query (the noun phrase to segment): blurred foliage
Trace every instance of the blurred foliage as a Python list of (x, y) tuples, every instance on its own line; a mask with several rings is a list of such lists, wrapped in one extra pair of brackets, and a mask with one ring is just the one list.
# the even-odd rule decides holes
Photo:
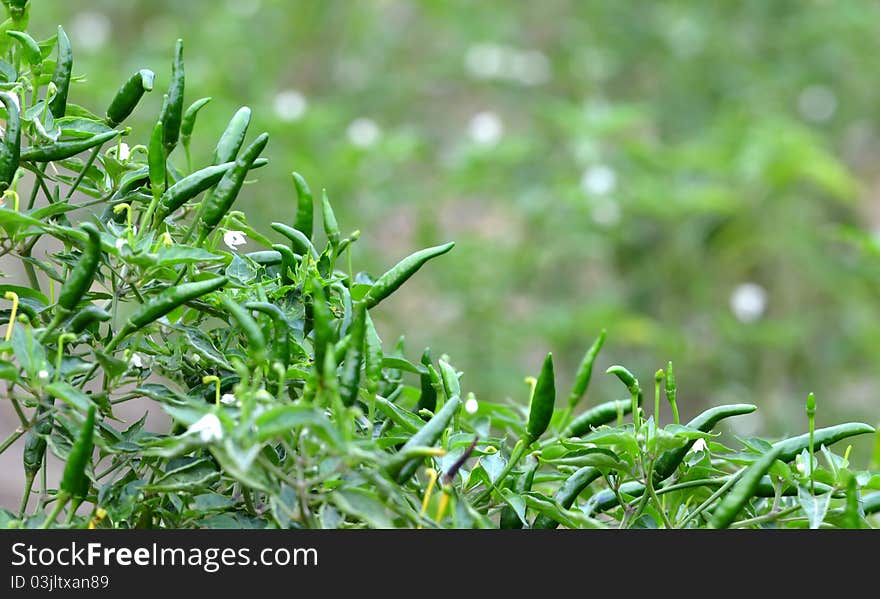
[[(710, 403), (757, 402), (766, 418), (739, 432), (780, 433), (804, 429), (803, 399), (811, 389), (820, 397), (819, 422), (866, 413), (866, 401), (876, 402), (880, 323), (874, 241), (860, 232), (880, 227), (877, 188), (880, 141), (875, 115), (880, 102), (876, 27), (880, 6), (870, 1), (608, 2), (475, 2), (234, 0), (188, 1), (34, 1), (30, 31), (49, 37), (58, 23), (69, 23), (79, 72), (124, 79), (138, 67), (167, 73), (174, 38), (184, 37), (188, 88), (214, 97), (195, 125), (203, 133), (220, 132), (240, 103), (254, 107), (254, 130), (269, 130), (271, 167), (260, 171), (259, 194), (245, 190), (240, 206), (256, 225), (294, 217), (293, 168), (332, 197), (341, 224), (363, 227), (360, 269), (377, 274), (416, 248), (454, 239), (458, 247), (377, 312), (377, 325), (388, 340), (407, 330), (409, 349), (429, 344), (451, 355), (481, 399), (528, 397), (522, 376), (536, 372), (546, 350), (553, 349), (563, 382), (570, 379), (582, 353), (603, 326), (610, 335), (600, 367), (625, 359), (645, 380), (669, 358), (677, 363), (682, 413), (689, 416)], [(102, 111), (110, 97), (88, 97), (86, 90), (116, 89), (110, 81), (71, 88), (72, 101)], [(161, 97), (151, 93), (133, 125), (141, 138), (158, 113)], [(591, 404), (619, 393), (613, 382), (600, 380), (591, 393)], [(749, 282), (740, 307), (740, 319), (731, 308), (736, 290)]]

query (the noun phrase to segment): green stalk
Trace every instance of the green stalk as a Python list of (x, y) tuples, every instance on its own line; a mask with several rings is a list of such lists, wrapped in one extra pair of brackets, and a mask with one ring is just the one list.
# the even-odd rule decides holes
[(806, 403), (806, 411), (809, 423), (809, 460), (811, 494), (815, 495), (815, 481), (813, 460), (814, 452), (815, 417), (816, 407), (815, 395), (811, 392), (808, 396)]
[(56, 501), (55, 505), (40, 527), (42, 529), (49, 529), (55, 522), (59, 515), (66, 505), (70, 497), (67, 493), (60, 492), (56, 497)]

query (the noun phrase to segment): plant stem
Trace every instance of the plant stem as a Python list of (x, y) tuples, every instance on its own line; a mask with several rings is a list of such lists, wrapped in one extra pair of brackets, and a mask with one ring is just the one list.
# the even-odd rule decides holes
[(19, 511), (19, 518), (23, 518), (25, 513), (35, 478), (36, 471), (28, 471), (26, 474), (25, 489), (22, 498)]
[(685, 525), (693, 520), (701, 513), (713, 503), (737, 481), (745, 470), (745, 467), (730, 476), (730, 478), (705, 501), (687, 516), (682, 522), (680, 526), (683, 528)]
[(796, 505), (777, 512), (773, 512), (749, 519), (742, 520), (734, 523), (729, 528), (743, 528), (757, 524), (773, 521), (801, 509), (799, 505)]
[(68, 503), (69, 497), (66, 493), (60, 493), (57, 498), (55, 505), (50, 513), (46, 518), (40, 528), (43, 529), (48, 529), (55, 523), (60, 513)]
[(667, 529), (672, 529), (673, 527), (654, 489), (653, 482), (653, 472), (654, 460), (651, 460), (645, 472), (646, 487), (649, 495), (656, 505), (659, 512)]
[(89, 157), (78, 174), (75, 180), (68, 190), (67, 194), (65, 196), (64, 200), (68, 201), (79, 186), (86, 174), (88, 170), (93, 164), (97, 157), (103, 144), (102, 144), (95, 147), (92, 151)]
[(0, 446), (0, 455), (7, 449), (19, 438), (25, 433), (25, 430), (20, 427), (13, 431), (10, 435)]

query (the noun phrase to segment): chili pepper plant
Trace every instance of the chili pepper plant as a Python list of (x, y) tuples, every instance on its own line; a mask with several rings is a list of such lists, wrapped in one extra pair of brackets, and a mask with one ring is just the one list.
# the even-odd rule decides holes
[[(20, 504), (0, 510), (0, 523), (6, 527), (189, 528), (865, 528), (878, 525), (880, 476), (850, 462), (850, 440), (876, 432), (860, 421), (816, 428), (822, 402), (811, 395), (806, 401), (801, 434), (781, 439), (722, 437), (719, 424), (756, 411), (761, 401), (714, 407), (682, 423), (678, 404), (687, 402), (686, 375), (677, 378), (671, 362), (645, 380), (619, 364), (597, 377), (593, 365), (607, 338), (598, 330), (570, 387), (557, 379), (550, 353), (535, 376), (525, 378), (520, 399), (478, 398), (466, 388), (473, 374), (463, 376), (448, 355), (381, 339), (371, 317), (392, 293), (454, 247), (451, 242), (413, 252), (377, 276), (353, 269), (359, 232), (337, 222), (328, 191), (317, 193), (294, 171), (288, 198), (266, 197), (261, 206), (275, 216), (270, 231), (256, 231), (234, 204), (244, 188), (258, 196), (259, 168), (282, 168), (263, 157), (272, 140), (251, 127), (251, 108), (236, 110), (224, 131), (200, 131), (196, 117), (211, 104), (186, 86), (183, 40), (169, 52), (171, 67), (140, 68), (107, 93), (107, 106), (81, 106), (75, 102), (82, 82), (66, 32), (27, 32), (29, 2), (4, 0), (9, 18), (0, 25), (0, 96), (5, 131), (0, 151), (0, 252), (3, 262), (0, 377), (15, 425), (0, 451), (20, 451), (24, 482)], [(164, 94), (147, 139), (136, 139), (125, 123), (147, 94)], [(121, 404), (135, 401), (168, 417), (169, 427), (158, 431), (117, 416)], [(598, 384), (619, 387), (621, 400), (591, 404), (588, 389)], [(210, 164), (194, 164), (189, 149), (196, 143), (214, 148)], [(46, 474), (49, 453), (66, 462), (61, 478)]]

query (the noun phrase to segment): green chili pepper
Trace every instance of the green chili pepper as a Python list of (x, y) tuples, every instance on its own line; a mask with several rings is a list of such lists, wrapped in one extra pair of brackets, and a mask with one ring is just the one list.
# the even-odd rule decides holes
[(372, 308), (389, 296), (395, 291), (424, 265), (429, 260), (444, 254), (451, 250), (455, 246), (454, 241), (443, 245), (424, 249), (416, 252), (405, 258), (379, 278), (372, 286), (364, 298), (367, 308)]
[(375, 396), (378, 391), (381, 381), (383, 353), (382, 344), (369, 313), (365, 314), (365, 324), (364, 355), (365, 385), (369, 395)]
[(340, 232), (338, 224), (325, 189), (322, 192), (322, 213), (324, 230), (331, 247), (337, 248), (340, 240)]
[[(515, 484), (514, 490), (519, 496), (530, 491), (537, 471), (540, 463), (538, 459), (533, 455), (526, 456), (526, 465), (524, 471), (517, 480)], [(521, 529), (523, 524), (516, 512), (513, 508), (508, 505), (503, 508), (500, 518), (499, 524), (499, 528), (504, 529)]]
[(280, 264), (282, 261), (282, 257), (279, 252), (272, 250), (265, 250), (261, 251), (256, 251), (245, 254), (246, 257), (252, 260), (259, 265), (268, 266)]
[(69, 39), (63, 28), (59, 24), (57, 38), (57, 57), (55, 69), (51, 81), (56, 89), (56, 93), (49, 103), (49, 108), (55, 118), (60, 118), (65, 115), (70, 82), (72, 73), (73, 59), (73, 54)]
[(35, 162), (44, 162), (59, 161), (76, 155), (84, 151), (101, 145), (119, 135), (119, 131), (114, 130), (94, 135), (90, 138), (56, 142), (45, 146), (32, 146), (22, 151), (20, 157), (22, 161)]
[(670, 404), (673, 415), (673, 420), (675, 424), (680, 424), (680, 419), (676, 399), (676, 383), (674, 375), (673, 366), (671, 361), (669, 360), (666, 371), (666, 395), (667, 399)]
[[(443, 390), (447, 399), (452, 397), (461, 395), (461, 389), (458, 374), (453, 366), (441, 358), (438, 362)], [(394, 379), (399, 379), (401, 374), (397, 370)], [(397, 352), (402, 355), (402, 351)]]
[(439, 438), (461, 406), (461, 397), (454, 396), (448, 400), (438, 412), (414, 434), (408, 440), (399, 451), (389, 462), (386, 466), (386, 472), (400, 484), (404, 484), (415, 472), (423, 458), (417, 458), (407, 457), (407, 451), (413, 448), (432, 446)]
[(880, 512), (880, 491), (864, 495), (862, 502), (862, 508), (865, 514), (869, 515)]
[(100, 233), (94, 224), (87, 222), (82, 224), (82, 228), (88, 235), (88, 242), (78, 262), (70, 272), (58, 295), (58, 306), (67, 311), (71, 311), (75, 309), (92, 284), (102, 256)]
[(543, 364), (532, 394), (526, 434), (527, 438), (526, 444), (528, 445), (536, 441), (547, 429), (552, 418), (556, 397), (555, 378), (552, 353), (548, 353)]
[(39, 72), (39, 68), (42, 63), (42, 55), (38, 44), (31, 36), (24, 32), (20, 31), (7, 31), (8, 35), (13, 38), (19, 43), (26, 61), (32, 68), (36, 67), (34, 72)]
[(90, 404), (83, 426), (70, 452), (63, 474), (60, 485), (60, 490), (68, 496), (81, 499), (87, 495), (90, 486), (90, 482), (86, 474), (86, 468), (91, 462), (94, 445), (93, 440), (95, 421), (95, 406)]
[(282, 267), (282, 283), (286, 285), (291, 283), (290, 271), (294, 270), (297, 262), (297, 256), (288, 246), (281, 244), (273, 244), (272, 248), (280, 254)]
[(615, 365), (608, 368), (606, 373), (611, 374), (615, 374), (618, 378), (627, 388), (631, 395), (631, 411), (637, 429), (640, 424), (640, 420), (638, 416), (638, 407), (642, 402), (642, 392), (638, 380), (629, 370), (619, 365)]
[[(658, 490), (659, 495), (674, 490), (697, 487), (719, 488), (730, 481), (729, 475), (715, 478), (700, 479), (693, 481), (686, 481)], [(604, 489), (595, 495), (591, 503), (595, 512), (602, 512), (617, 506), (618, 502), (616, 494), (610, 489)], [(773, 498), (777, 496), (777, 488), (770, 476), (763, 476), (754, 492), (754, 497)], [(619, 491), (621, 496), (641, 497), (646, 490), (644, 485), (634, 481), (621, 484)], [(798, 484), (787, 484), (778, 490), (779, 496), (798, 496)], [(833, 486), (817, 483), (817, 489), (823, 493), (833, 492)]]
[(163, 124), (160, 119), (154, 126), (150, 137), (148, 151), (148, 172), (151, 189), (154, 198), (159, 197), (166, 184), (166, 155), (162, 140)]
[(286, 368), (288, 364), (290, 355), (289, 342), (289, 326), (286, 318), (284, 314), (278, 306), (267, 302), (246, 302), (245, 308), (266, 314), (272, 317), (275, 335), (272, 341), (273, 357), (275, 361), (279, 362)]
[(319, 373), (324, 363), (325, 355), (328, 347), (333, 341), (332, 324), (332, 313), (328, 305), (322, 285), (318, 280), (313, 278), (310, 287), (312, 298), (311, 303), (314, 323), (313, 338), (313, 352), (314, 362)]
[(130, 317), (123, 330), (127, 334), (134, 332), (156, 321), (176, 308), (202, 296), (217, 290), (224, 286), (229, 280), (224, 276), (218, 276), (209, 279), (182, 284), (167, 289), (142, 306)]
[(11, 185), (20, 163), (20, 149), (21, 139), (20, 116), (18, 105), (15, 98), (9, 92), (1, 91), (0, 98), (7, 111), (5, 138), (0, 146), (0, 194)]
[(203, 228), (202, 236), (213, 230), (230, 209), (234, 202), (243, 184), (245, 178), (252, 164), (263, 150), (268, 142), (268, 133), (261, 133), (250, 146), (244, 150), (241, 157), (237, 159), (233, 168), (227, 171), (203, 202), (204, 207), (201, 217)]
[[(862, 520), (859, 507), (860, 499), (860, 495), (855, 475), (850, 475), (847, 480), (846, 499), (843, 515), (843, 527), (849, 529), (858, 529), (862, 528)], [(815, 494), (815, 489), (813, 488), (811, 493)], [(811, 480), (812, 485), (816, 483)]]
[(239, 151), (244, 141), (251, 118), (251, 108), (243, 106), (234, 114), (220, 138), (214, 150), (212, 161), (215, 164), (236, 160)]
[(185, 81), (185, 73), (183, 59), (183, 39), (177, 39), (175, 46), (175, 53), (172, 65), (171, 80), (160, 115), (160, 119), (163, 123), (163, 144), (166, 154), (170, 154), (176, 145), (179, 138), (182, 118)]
[(70, 321), (68, 325), (68, 329), (75, 334), (79, 334), (93, 323), (106, 321), (111, 318), (111, 314), (96, 306), (90, 305), (82, 309), (79, 309), (74, 317)]
[(112, 128), (124, 121), (133, 111), (141, 99), (144, 93), (152, 91), (155, 77), (154, 71), (148, 69), (141, 69), (135, 73), (119, 88), (107, 109), (106, 114), (106, 121)]
[[(816, 446), (828, 446), (845, 438), (862, 434), (871, 434), (876, 431), (872, 426), (862, 423), (851, 422), (815, 430), (813, 439)], [(802, 435), (777, 442), (772, 446), (781, 448), (780, 461), (789, 462), (804, 450), (809, 448), (811, 435), (807, 433)]]
[(805, 407), (808, 418), (809, 434), (810, 477), (811, 487), (811, 492), (815, 495), (815, 480), (813, 463), (814, 449), (815, 418), (816, 406), (815, 395), (811, 392), (808, 396)]
[(432, 361), (430, 352), (430, 348), (426, 348), (421, 357), (421, 363), (426, 367), (426, 371), (420, 374), (420, 395), (417, 404), (416, 411), (427, 410), (433, 413), (436, 409), (438, 396), (427, 367), (432, 366)]
[(30, 5), (30, 0), (4, 0), (4, 4), (6, 4), (13, 22), (18, 22), (25, 21), (26, 23)]
[(275, 230), (285, 236), (291, 243), (293, 250), (300, 254), (310, 254), (316, 260), (320, 256), (309, 239), (304, 233), (299, 230), (282, 223), (274, 222), (269, 225)]
[(220, 303), (233, 319), (247, 340), (247, 353), (250, 359), (255, 363), (260, 363), (265, 359), (266, 347), (267, 347), (265, 337), (258, 323), (249, 315), (245, 309), (228, 297), (224, 295), (220, 297)]
[(341, 379), (341, 398), (344, 406), (352, 406), (357, 399), (359, 390), (361, 365), (366, 329), (366, 307), (358, 301), (354, 308), (354, 314), (349, 335), (349, 343), (344, 362), (344, 368)]
[[(173, 212), (198, 195), (216, 185), (229, 170), (235, 166), (234, 161), (221, 164), (209, 166), (194, 172), (181, 179), (171, 186), (162, 194), (160, 202), (160, 219)], [(162, 169), (164, 178), (164, 154)]]
[(194, 128), (197, 116), (200, 110), (213, 99), (210, 97), (204, 97), (192, 103), (185, 111), (182, 117), (180, 131), (180, 141), (185, 148), (189, 147), (190, 141)]
[(611, 422), (615, 420), (619, 413), (626, 414), (630, 413), (632, 409), (632, 403), (630, 399), (616, 400), (602, 403), (582, 413), (568, 424), (561, 437), (577, 437), (589, 432), (594, 428)]
[(313, 198), (311, 190), (303, 177), (298, 172), (293, 172), (292, 175), (297, 195), (297, 210), (295, 224), (295, 229), (299, 231), (305, 236), (307, 240), (311, 240), (313, 231)]
[[(554, 495), (554, 500), (566, 509), (570, 508), (574, 503), (578, 496), (594, 481), (601, 476), (601, 472), (595, 467), (587, 466), (576, 471), (567, 478)], [(542, 514), (536, 517), (532, 526), (533, 529), (554, 529), (560, 524), (552, 518)]]
[(748, 467), (724, 498), (720, 504), (713, 513), (709, 523), (709, 528), (718, 529), (726, 528), (733, 523), (737, 515), (753, 496), (762, 478), (769, 470), (775, 461), (780, 458), (782, 451), (781, 446), (775, 446)]
[[(741, 415), (752, 413), (757, 410), (757, 406), (750, 404), (730, 404), (711, 408), (698, 415), (687, 424), (688, 427), (707, 433), (711, 431), (717, 423), (724, 419)], [(697, 440), (690, 440), (682, 447), (672, 450), (666, 451), (658, 457), (654, 469), (654, 482), (660, 482), (673, 474), (688, 452)]]
[(54, 401), (50, 398), (48, 403), (40, 403), (35, 414), (34, 426), (28, 432), (25, 439), (25, 445), (23, 453), (23, 465), (27, 477), (31, 479), (41, 468), (47, 445), (46, 437), (51, 434), (54, 425), (53, 406)]
[(581, 362), (576, 375), (574, 384), (568, 398), (569, 409), (573, 409), (587, 391), (591, 378), (592, 370), (594, 362), (606, 339), (606, 331), (604, 328), (584, 356)]

